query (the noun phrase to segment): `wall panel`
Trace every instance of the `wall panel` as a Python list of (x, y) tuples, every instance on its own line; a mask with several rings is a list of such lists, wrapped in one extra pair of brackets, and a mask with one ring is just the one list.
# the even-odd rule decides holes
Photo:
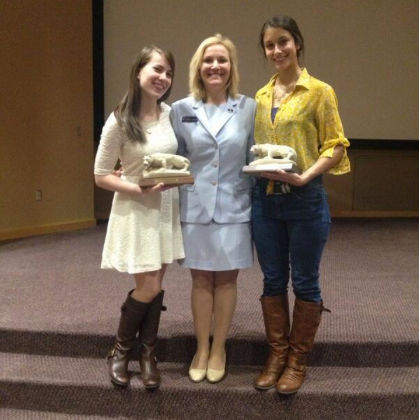
[[(93, 146), (92, 39), (92, 17), (90, 1), (80, 0), (3, 0), (0, 4), (0, 35), (1, 39), (0, 60), (2, 64), (0, 115), (2, 119), (0, 126), (0, 161), (2, 169), (0, 176), (1, 193), (0, 202), (0, 239), (54, 230), (54, 226), (60, 229), (72, 228), (94, 224), (93, 207), (93, 178), (92, 174)], [(36, 190), (42, 190), (41, 201), (36, 201)]]

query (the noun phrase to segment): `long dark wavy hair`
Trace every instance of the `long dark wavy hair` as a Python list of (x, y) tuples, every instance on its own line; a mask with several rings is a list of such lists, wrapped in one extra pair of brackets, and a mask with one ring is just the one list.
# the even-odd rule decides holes
[[(114, 111), (115, 116), (119, 124), (123, 129), (128, 138), (133, 141), (137, 141), (144, 144), (146, 140), (140, 121), (138, 117), (142, 99), (141, 89), (139, 84), (138, 75), (141, 70), (151, 59), (154, 52), (157, 52), (165, 57), (170, 67), (173, 74), (175, 70), (175, 62), (172, 53), (161, 49), (153, 45), (150, 45), (143, 48), (136, 57), (131, 67), (128, 90)], [(170, 87), (158, 101), (160, 103), (169, 97), (172, 86), (172, 82)]]
[(301, 58), (304, 53), (304, 39), (300, 30), (296, 22), (292, 17), (288, 16), (274, 16), (267, 20), (263, 25), (261, 30), (259, 39), (261, 47), (265, 56), (264, 36), (266, 31), (269, 27), (276, 28), (282, 28), (288, 31), (292, 36), (295, 42), (295, 44), (299, 46), (299, 49), (297, 51), (297, 57), (300, 63)]

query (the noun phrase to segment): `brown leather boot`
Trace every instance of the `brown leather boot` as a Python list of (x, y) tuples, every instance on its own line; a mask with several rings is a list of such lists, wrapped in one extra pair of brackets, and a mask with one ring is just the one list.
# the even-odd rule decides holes
[(289, 348), (289, 338), (290, 324), (289, 307), (287, 293), (275, 296), (264, 296), (260, 298), (262, 308), (267, 339), (270, 348), (268, 358), (264, 369), (254, 381), (254, 388), (261, 390), (266, 390), (272, 388), (276, 383), (279, 377), (282, 373), (286, 364)]
[(166, 310), (166, 308), (162, 306), (164, 291), (161, 291), (152, 301), (140, 327), (139, 337), (140, 347), (140, 360), (141, 378), (145, 387), (149, 389), (159, 388), (161, 380), (159, 370), (157, 366), (157, 359), (155, 354), (157, 337), (161, 313), (162, 310)]
[(128, 372), (129, 354), (135, 342), (136, 336), (139, 326), (149, 307), (149, 303), (140, 302), (131, 297), (131, 290), (121, 308), (121, 315), (116, 340), (114, 345), (107, 355), (107, 360), (110, 378), (113, 383), (120, 386), (128, 386), (130, 378)]
[(292, 327), (289, 340), (290, 346), (290, 350), (285, 370), (278, 381), (276, 387), (278, 393), (283, 394), (291, 394), (297, 392), (304, 380), (306, 371), (307, 358), (313, 347), (315, 337), (321, 318), (321, 314), (323, 310), (330, 311), (323, 307), (322, 303), (304, 301), (296, 298), (294, 307)]

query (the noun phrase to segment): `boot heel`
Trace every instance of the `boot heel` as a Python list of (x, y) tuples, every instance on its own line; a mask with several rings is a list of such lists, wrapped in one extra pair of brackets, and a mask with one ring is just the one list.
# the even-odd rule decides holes
[(107, 356), (108, 372), (109, 370), (110, 379), (113, 384), (122, 387), (127, 387), (130, 381), (130, 377), (128, 373), (128, 351), (123, 351), (118, 349), (117, 343), (110, 351)]
[(155, 355), (155, 345), (142, 344), (141, 347), (140, 366), (141, 372), (140, 377), (146, 389), (155, 389), (159, 387), (161, 382), (160, 374), (159, 370), (157, 366), (157, 359)]

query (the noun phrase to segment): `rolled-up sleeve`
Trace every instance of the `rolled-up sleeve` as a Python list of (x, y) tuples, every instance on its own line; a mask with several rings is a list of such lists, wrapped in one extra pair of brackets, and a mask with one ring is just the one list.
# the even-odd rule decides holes
[(342, 145), (344, 148), (344, 152), (342, 158), (338, 164), (327, 173), (339, 175), (350, 171), (350, 164), (346, 150), (351, 144), (345, 136), (340, 116), (338, 110), (338, 102), (334, 91), (332, 87), (326, 85), (321, 95), (317, 111), (317, 121), (319, 137), (318, 139), (320, 146), (319, 152), (321, 157), (326, 157), (330, 158), (333, 156), (334, 148), (338, 145)]

